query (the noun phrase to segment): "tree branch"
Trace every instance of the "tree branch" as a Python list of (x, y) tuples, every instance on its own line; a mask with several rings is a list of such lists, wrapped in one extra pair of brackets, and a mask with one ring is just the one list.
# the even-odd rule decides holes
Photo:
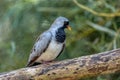
[(113, 17), (120, 16), (120, 12), (110, 13), (103, 13), (97, 12), (81, 4), (76, 1), (78, 0), (73, 0), (74, 3), (79, 7), (95, 15), (105, 17)]
[(120, 71), (120, 49), (116, 49), (116, 50), (109, 51), (97, 54), (86, 56), (84, 56), (77, 58), (61, 61), (52, 63), (39, 65), (37, 66), (24, 68), (17, 70), (1, 74), (0, 76), (0, 80), (75, 80), (86, 77), (92, 76), (96, 76), (102, 74), (108, 74), (118, 72)]

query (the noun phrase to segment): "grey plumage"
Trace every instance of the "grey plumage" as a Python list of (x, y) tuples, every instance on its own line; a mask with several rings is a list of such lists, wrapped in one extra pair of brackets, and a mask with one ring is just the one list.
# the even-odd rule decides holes
[(39, 37), (34, 45), (29, 58), (27, 66), (28, 66), (32, 65), (35, 60), (46, 50), (52, 38), (52, 36), (51, 32), (47, 31), (45, 32), (39, 36)]
[[(64, 42), (58, 42), (57, 39), (65, 39), (62, 37), (66, 34), (62, 32), (64, 32), (64, 27), (65, 29), (67, 25), (64, 26), (65, 21), (69, 22), (68, 21), (68, 19), (63, 17), (58, 17), (53, 23), (49, 29), (41, 34), (34, 45), (30, 55), (29, 58), (27, 66), (32, 66), (35, 62), (39, 62), (41, 63), (54, 60), (63, 50), (64, 48), (65, 42), (66, 41), (62, 40)], [(56, 36), (56, 33), (59, 31), (57, 30), (61, 30), (58, 36)]]

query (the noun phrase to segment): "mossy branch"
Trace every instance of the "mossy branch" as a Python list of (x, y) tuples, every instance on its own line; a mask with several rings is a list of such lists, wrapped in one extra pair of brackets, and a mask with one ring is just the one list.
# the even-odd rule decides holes
[(91, 76), (95, 76), (103, 74), (108, 74), (118, 72), (120, 71), (120, 49), (116, 49), (116, 50), (109, 51), (96, 54), (87, 56), (84, 56), (77, 58), (61, 61), (52, 63), (39, 65), (37, 66), (24, 68), (17, 70), (1, 74), (0, 75), (0, 80), (76, 80), (82, 78)]

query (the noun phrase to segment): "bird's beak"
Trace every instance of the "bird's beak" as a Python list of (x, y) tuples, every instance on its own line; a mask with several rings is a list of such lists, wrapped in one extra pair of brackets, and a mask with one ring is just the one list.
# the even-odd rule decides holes
[(68, 24), (67, 29), (71, 31), (71, 28)]

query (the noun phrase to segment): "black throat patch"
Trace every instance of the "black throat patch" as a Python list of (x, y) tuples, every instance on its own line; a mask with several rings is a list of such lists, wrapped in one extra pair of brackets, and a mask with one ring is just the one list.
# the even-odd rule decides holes
[(56, 35), (55, 35), (57, 43), (58, 42), (63, 43), (65, 41), (66, 37), (65, 32), (63, 28), (59, 28), (57, 32), (56, 30)]

